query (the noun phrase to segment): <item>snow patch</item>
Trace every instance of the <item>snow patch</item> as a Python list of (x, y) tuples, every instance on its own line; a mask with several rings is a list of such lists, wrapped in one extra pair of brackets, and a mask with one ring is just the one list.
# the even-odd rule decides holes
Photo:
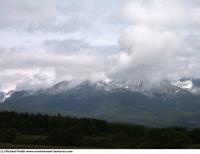
[(5, 102), (9, 97), (10, 99), (10, 97), (14, 92), (14, 90), (9, 91), (8, 93), (4, 93), (1, 97), (0, 102), (1, 103)]
[(175, 87), (176, 86), (182, 89), (192, 89), (193, 87), (193, 82), (191, 80), (188, 80), (184, 81), (179, 81), (175, 83)]

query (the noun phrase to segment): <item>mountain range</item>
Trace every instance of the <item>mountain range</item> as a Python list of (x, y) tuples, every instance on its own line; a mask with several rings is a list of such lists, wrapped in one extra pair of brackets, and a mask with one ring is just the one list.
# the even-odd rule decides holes
[(155, 87), (148, 89), (145, 88), (145, 82), (141, 80), (138, 81), (136, 85), (131, 87), (109, 80), (104, 80), (96, 82), (85, 81), (73, 87), (70, 81), (61, 81), (48, 88), (36, 90), (13, 90), (7, 93), (0, 92), (0, 110), (13, 110), (21, 112), (25, 112), (53, 114), (61, 113), (63, 115), (69, 115), (79, 117), (89, 117), (102, 119), (114, 122), (128, 123), (159, 127), (181, 126), (188, 127), (200, 127), (200, 79), (193, 79), (185, 78), (175, 82), (164, 81)]

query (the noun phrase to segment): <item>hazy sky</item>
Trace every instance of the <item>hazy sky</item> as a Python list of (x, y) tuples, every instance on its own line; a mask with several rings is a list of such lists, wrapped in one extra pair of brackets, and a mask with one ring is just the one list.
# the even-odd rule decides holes
[(35, 0), (31, 1), (23, 0), (0, 0), (0, 51), (1, 55), (0, 68), (0, 90), (7, 91), (11, 89), (29, 89), (41, 87), (45, 87), (59, 81), (66, 80), (77, 82), (89, 79), (94, 81), (108, 78), (124, 82), (127, 84), (132, 84), (139, 79), (144, 79), (156, 82), (165, 79), (176, 80), (182, 77), (200, 77), (200, 42), (200, 0), (108, 0)]

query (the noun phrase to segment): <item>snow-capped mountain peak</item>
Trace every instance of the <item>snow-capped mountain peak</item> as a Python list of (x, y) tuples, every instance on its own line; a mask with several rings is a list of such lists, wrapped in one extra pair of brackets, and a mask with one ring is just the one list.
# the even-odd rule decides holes
[[(62, 81), (55, 84), (48, 88), (36, 90), (28, 91), (16, 91), (24, 96), (37, 95), (43, 94), (48, 95), (55, 95), (63, 93), (66, 93), (70, 91), (75, 92), (78, 90), (84, 92), (89, 91), (97, 93), (100, 92), (110, 93), (118, 91), (127, 91), (138, 92), (151, 97), (159, 95), (161, 95), (174, 98), (173, 97), (187, 93), (198, 95), (200, 94), (200, 79), (181, 79), (175, 82), (165, 81), (162, 82), (155, 85), (151, 85), (146, 81), (140, 80), (136, 81), (133, 85), (128, 85), (109, 79), (104, 79), (106, 80), (102, 80), (95, 82), (93, 82), (88, 80), (84, 81), (77, 85), (72, 84), (72, 82), (66, 81)], [(2, 103), (6, 101), (14, 92), (14, 91), (7, 92), (9, 93), (0, 92), (0, 102)]]
[(107, 78), (103, 80), (102, 81), (102, 82), (107, 83), (108, 83), (108, 84), (112, 82), (112, 79)]
[(56, 94), (61, 93), (68, 90), (70, 87), (70, 82), (68, 81), (62, 81), (60, 82), (59, 82), (48, 88), (47, 89), (43, 89), (42, 92), (43, 93), (51, 95), (52, 94)]
[(128, 86), (118, 83), (117, 83), (110, 79), (105, 79), (107, 80), (102, 80), (98, 82), (97, 83), (97, 87), (103, 88), (105, 91), (110, 91), (116, 89), (124, 89), (128, 90), (130, 88)]
[(175, 87), (176, 86), (182, 89), (192, 89), (193, 87), (193, 82), (190, 80), (187, 80), (183, 81), (178, 81), (175, 83)]
[(2, 103), (6, 101), (6, 99), (10, 98), (10, 97), (14, 92), (14, 90), (12, 90), (7, 93), (1, 92), (0, 97), (0, 103)]

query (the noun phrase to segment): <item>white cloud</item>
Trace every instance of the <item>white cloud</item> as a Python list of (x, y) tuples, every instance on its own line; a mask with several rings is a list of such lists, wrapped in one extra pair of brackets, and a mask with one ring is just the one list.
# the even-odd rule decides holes
[(199, 18), (200, 14), (199, 7), (200, 3), (195, 0), (188, 1), (186, 0), (175, 0), (177, 1), (169, 0), (152, 0), (148, 1), (142, 0), (135, 0), (131, 1), (128, 1), (124, 6), (122, 10), (124, 18), (130, 23), (134, 24), (138, 24), (147, 25), (151, 27), (162, 28), (160, 29), (171, 28), (175, 28), (179, 29), (191, 27), (199, 28), (200, 24), (200, 20)]
[(0, 66), (1, 70), (0, 77), (1, 82), (0, 87), (5, 91), (11, 87), (15, 87), (19, 90), (20, 89), (33, 89), (41, 87), (46, 87), (50, 85), (59, 81), (66, 80), (74, 81), (76, 83), (86, 80), (92, 80), (94, 81), (106, 78), (105, 72), (107, 69), (108, 60), (107, 55), (100, 55), (103, 53), (99, 52), (86, 53), (84, 52), (72, 52), (70, 47), (69, 48), (70, 52), (68, 52), (68, 48), (66, 46), (66, 52), (58, 53), (56, 51), (57, 48), (51, 48), (55, 50), (50, 52), (47, 48), (41, 49), (35, 48), (29, 49), (31, 48), (23, 48), (17, 47), (19, 48), (12, 48), (1, 52), (1, 59)]
[[(96, 80), (111, 78), (130, 84), (134, 84), (139, 79), (149, 80), (155, 82), (165, 79), (175, 80), (185, 76), (189, 76), (200, 77), (198, 69), (200, 65), (200, 47), (199, 43), (200, 37), (200, 2), (197, 0), (147, 0), (131, 0), (133, 1), (113, 0), (109, 1), (103, 0), (87, 0), (75, 2), (74, 0), (62, 0), (58, 1), (50, 0), (39, 1), (15, 0), (0, 0), (0, 40), (0, 50), (1, 54), (0, 61), (0, 67), (1, 71), (0, 76), (0, 89), (5, 90), (14, 88), (21, 89), (28, 89), (32, 88), (45, 87), (53, 83), (63, 80), (72, 80), (78, 82), (89, 79)], [(116, 43), (119, 37), (119, 44)], [(122, 7), (122, 2), (125, 2)], [(121, 16), (118, 19), (117, 15)]]
[(123, 52), (119, 54), (117, 66), (113, 69), (113, 76), (128, 83), (133, 83), (140, 79), (158, 82), (163, 79), (176, 80), (182, 77), (187, 76), (191, 77), (192, 76), (199, 77), (200, 73), (198, 73), (197, 66), (199, 66), (200, 55), (198, 43), (200, 39), (199, 29), (200, 27), (200, 15), (198, 10), (200, 10), (200, 3), (194, 0), (190, 1), (182, 0), (172, 1), (174, 0), (151, 0), (147, 1), (143, 0), (135, 0), (126, 2), (123, 8), (121, 17), (129, 24), (122, 33), (120, 40), (120, 44), (123, 48)]
[(120, 23), (116, 21), (115, 12), (122, 0), (115, 1), (115, 3), (104, 0), (87, 0), (76, 2), (73, 0), (62, 0), (58, 1), (52, 0), (46, 0), (42, 1), (38, 0), (31, 1), (23, 0), (0, 0), (0, 40), (1, 38), (0, 47), (1, 56), (0, 59), (0, 67), (1, 71), (0, 76), (0, 90), (6, 91), (13, 88), (22, 89), (28, 89), (32, 88), (45, 87), (53, 83), (63, 80), (72, 80), (78, 82), (88, 79), (95, 80), (102, 78), (106, 78), (107, 65), (110, 63), (107, 57), (114, 51), (116, 51), (116, 44), (119, 34), (116, 33), (120, 27)]

